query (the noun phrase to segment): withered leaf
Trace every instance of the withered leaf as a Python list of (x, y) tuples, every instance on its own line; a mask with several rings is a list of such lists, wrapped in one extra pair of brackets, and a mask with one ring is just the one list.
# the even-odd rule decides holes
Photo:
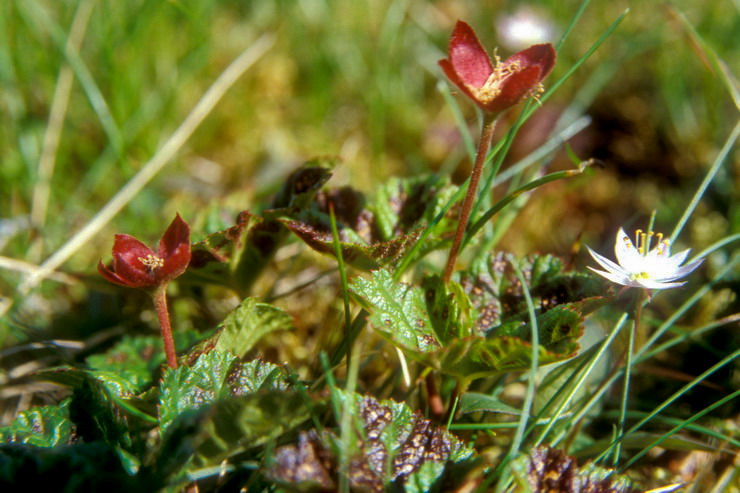
[(548, 493), (552, 492), (571, 493), (636, 493), (640, 491), (634, 487), (627, 477), (614, 474), (613, 471), (590, 464), (579, 468), (577, 460), (562, 451), (545, 446), (534, 448), (527, 456), (523, 456), (515, 461), (514, 470), (522, 481), (521, 475), (526, 469), (526, 483), (533, 493)]
[[(382, 492), (391, 483), (401, 484), (424, 464), (435, 462), (443, 464), (463, 460), (473, 452), (442, 427), (435, 425), (403, 404), (392, 401), (378, 401), (372, 397), (340, 393), (345, 404), (354, 405), (355, 425), (353, 429), (357, 431), (350, 454), (348, 480), (351, 488), (355, 491)], [(273, 463), (266, 473), (273, 480), (299, 488), (313, 486), (326, 490), (334, 489), (339, 473), (339, 461), (334, 451), (339, 439), (333, 432), (327, 431), (320, 435), (316, 431), (300, 434), (297, 445), (287, 445), (276, 449)]]

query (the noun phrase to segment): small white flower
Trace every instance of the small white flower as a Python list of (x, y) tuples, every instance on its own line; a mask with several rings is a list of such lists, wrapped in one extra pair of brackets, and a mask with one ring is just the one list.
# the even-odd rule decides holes
[(688, 249), (671, 256), (669, 242), (661, 233), (656, 234), (658, 242), (654, 249), (649, 249), (653, 233), (645, 233), (640, 230), (636, 231), (636, 247), (621, 227), (616, 235), (615, 252), (618, 265), (587, 247), (592, 256), (606, 271), (602, 271), (589, 267), (589, 269), (613, 282), (629, 287), (638, 287), (648, 289), (663, 289), (681, 286), (686, 282), (672, 282), (687, 275), (698, 267), (702, 263), (703, 258), (682, 266), (691, 249)]

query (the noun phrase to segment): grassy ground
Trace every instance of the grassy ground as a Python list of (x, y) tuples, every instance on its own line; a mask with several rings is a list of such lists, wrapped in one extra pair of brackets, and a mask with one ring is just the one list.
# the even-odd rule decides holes
[[(156, 336), (156, 318), (145, 295), (113, 289), (94, 271), (100, 257), (108, 261), (114, 233), (127, 233), (154, 245), (177, 211), (191, 224), (193, 243), (230, 225), (241, 209), (262, 215), (293, 169), (317, 155), (341, 158), (328, 187), (351, 186), (371, 197), (393, 177), (415, 178), (437, 173), (461, 185), (468, 176), (481, 115), (446, 82), (436, 62), (445, 56), (450, 33), (457, 18), (471, 22), (486, 47), (498, 46), (502, 58), (524, 47), (506, 46), (501, 22), (520, 8), (520, 2), (279, 0), (275, 1), (11, 0), (0, 3), (0, 338), (2, 366), (0, 400), (3, 426), (38, 405), (56, 405), (74, 389), (31, 377), (31, 373), (63, 365), (92, 367), (88, 357), (106, 352), (126, 335)], [(644, 228), (655, 210), (655, 230), (678, 235), (675, 248), (711, 253), (685, 287), (658, 293), (643, 311), (634, 342), (626, 429), (657, 409), (664, 410), (625, 438), (619, 467), (647, 447), (651, 450), (627, 472), (650, 487), (694, 479), (686, 491), (709, 491), (729, 478), (728, 468), (737, 458), (737, 358), (739, 190), (740, 170), (734, 144), (738, 131), (740, 52), (740, 4), (736, 2), (586, 2), (540, 1), (533, 12), (552, 28), (551, 42), (567, 33), (546, 88), (569, 75), (520, 129), (502, 160), (502, 171), (519, 170), (480, 198), (486, 208), (513, 189), (543, 174), (573, 168), (573, 157), (600, 160), (604, 166), (572, 179), (555, 181), (515, 201), (486, 226), (460, 259), (465, 268), (492, 250), (512, 252), (518, 259), (537, 252), (558, 255), (577, 273), (592, 263), (584, 244), (610, 257), (615, 230)], [(345, 309), (336, 259), (312, 251), (296, 237), (287, 236), (253, 284), (241, 292), (192, 280), (171, 286), (173, 325), (182, 348), (204, 337), (248, 294), (288, 312), (296, 329), (267, 335), (248, 355), (282, 365), (316, 395), (328, 372), (317, 355), (330, 354), (344, 337)], [(460, 476), (507, 487), (506, 458), (546, 442), (586, 460), (615, 452), (610, 441), (621, 425), (623, 358), (630, 331), (613, 329), (620, 317), (634, 315), (627, 294), (587, 317), (582, 362), (595, 368), (580, 381), (560, 413), (546, 408), (543, 420), (564, 414), (569, 426), (516, 436), (519, 418), (501, 419), (493, 412), (461, 416), (449, 428), (475, 447), (479, 463)], [(368, 327), (357, 340), (355, 373), (337, 365), (338, 386), (406, 402), (415, 410), (429, 410), (424, 364), (411, 362), (411, 387), (399, 375), (403, 359)], [(542, 411), (554, 369), (499, 373), (476, 382), (471, 389), (521, 410), (538, 381), (532, 409)], [(274, 447), (293, 441), (304, 422), (257, 451), (228, 460), (258, 472)], [(403, 280), (417, 284), (443, 267), (445, 249), (413, 261)], [(521, 114), (521, 106), (503, 115), (493, 142), (503, 142)], [(698, 420), (658, 448), (648, 447), (655, 438), (698, 415)], [(435, 374), (443, 401), (454, 400), (455, 378)], [(170, 485), (186, 484), (182, 471), (207, 470), (207, 461), (172, 473)], [(349, 302), (353, 316), (361, 309), (359, 295)], [(243, 471), (253, 488), (269, 487)], [(369, 274), (347, 265), (349, 278)], [(702, 411), (729, 396), (729, 401), (701, 416)], [(505, 424), (494, 436), (484, 425)], [(100, 442), (79, 432), (76, 442)], [(709, 376), (700, 375), (720, 362), (722, 366)], [(675, 346), (652, 353), (667, 340)], [(336, 415), (338, 434), (348, 433)], [(316, 410), (313, 424), (326, 418)], [(537, 154), (550, 141), (551, 152)], [(162, 445), (144, 441), (150, 451)], [(558, 139), (565, 134), (569, 151)]]

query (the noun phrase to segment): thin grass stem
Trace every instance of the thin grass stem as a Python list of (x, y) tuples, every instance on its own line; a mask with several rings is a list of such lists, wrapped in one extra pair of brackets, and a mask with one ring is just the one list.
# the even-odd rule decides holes
[(55, 270), (96, 234), (142, 190), (172, 159), (239, 77), (270, 49), (274, 42), (273, 35), (265, 34), (246, 49), (226, 68), (206, 92), (190, 113), (160, 149), (116, 195), (96, 213), (90, 221), (42, 264), (39, 269), (26, 279), (18, 288), (19, 294), (24, 295), (37, 286), (51, 272)]
[(332, 239), (339, 270), (341, 284), (343, 295), (345, 326), (345, 337), (348, 341), (347, 352), (346, 350), (347, 367), (349, 367), (351, 356), (351, 344), (350, 337), (352, 321), (351, 320), (349, 293), (346, 271), (343, 259), (341, 246), (338, 232), (333, 202), (329, 206), (331, 230), (332, 232)]

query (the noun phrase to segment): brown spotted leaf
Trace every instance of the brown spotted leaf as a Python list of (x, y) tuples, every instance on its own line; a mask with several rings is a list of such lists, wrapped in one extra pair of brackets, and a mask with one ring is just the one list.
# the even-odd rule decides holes
[[(438, 475), (442, 474), (445, 463), (458, 462), (469, 457), (473, 451), (440, 426), (435, 425), (404, 404), (393, 401), (378, 401), (372, 397), (338, 391), (337, 395), (344, 406), (352, 406), (351, 412), (355, 421), (353, 429), (357, 431), (350, 452), (348, 478), (351, 489), (356, 491), (383, 492), (392, 483), (401, 485), (425, 464), (436, 463), (444, 466), (437, 470)], [(280, 447), (276, 450), (273, 463), (267, 472), (268, 477), (281, 483), (303, 488), (314, 485), (326, 490), (332, 489), (339, 474), (338, 459), (333, 451), (340, 438), (329, 430), (320, 435), (312, 431), (299, 436), (298, 444)]]
[[(340, 244), (343, 261), (356, 268), (363, 270), (372, 270), (398, 259), (416, 242), (422, 230), (414, 231), (407, 235), (401, 236), (389, 241), (367, 244), (360, 238), (358, 233), (339, 224)], [(314, 250), (327, 255), (335, 255), (335, 250), (327, 215), (321, 222), (310, 223), (299, 220), (282, 220), (283, 224)]]
[[(460, 282), (477, 312), (476, 329), (482, 333), (487, 333), (492, 329), (512, 320), (524, 321), (528, 318), (524, 292), (507, 255), (500, 252), (481, 256), (473, 264), (470, 269), (460, 274)], [(519, 265), (535, 305), (541, 314), (561, 305), (567, 305), (585, 315), (605, 304), (609, 301), (607, 284), (596, 278), (582, 273), (565, 271), (565, 266), (559, 258), (549, 255), (530, 255), (519, 261)]]
[(566, 455), (563, 451), (544, 446), (533, 449), (528, 455), (519, 456), (512, 465), (515, 474), (521, 485), (525, 485), (534, 493), (547, 493), (556, 491), (563, 493), (636, 493), (640, 490), (633, 487), (629, 479), (625, 476), (616, 475), (613, 470), (603, 468), (590, 464), (579, 467), (576, 458)]

